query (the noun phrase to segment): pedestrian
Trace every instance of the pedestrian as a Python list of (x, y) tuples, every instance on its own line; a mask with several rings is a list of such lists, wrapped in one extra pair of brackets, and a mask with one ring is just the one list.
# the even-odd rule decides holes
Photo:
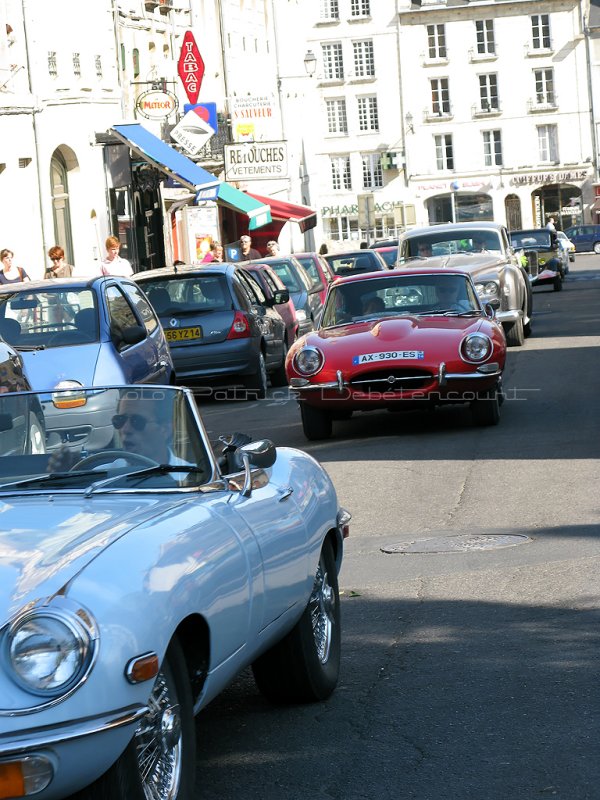
[(49, 249), (48, 254), (51, 262), (50, 266), (46, 267), (44, 277), (47, 278), (57, 278), (72, 277), (73, 271), (73, 267), (64, 261), (64, 251), (62, 247), (55, 245)]
[(128, 277), (133, 275), (133, 270), (128, 260), (121, 257), (119, 253), (121, 246), (119, 239), (115, 236), (109, 236), (106, 240), (105, 244), (107, 252), (106, 258), (102, 262), (101, 267), (103, 275), (110, 275)]
[(280, 255), (280, 248), (278, 242), (274, 240), (269, 240), (266, 245), (267, 252), (267, 256), (276, 256)]
[(550, 217), (546, 226), (547, 229), (551, 231), (556, 231), (555, 221), (555, 217)]
[(0, 250), (0, 260), (2, 265), (0, 269), (0, 284), (17, 283), (19, 282), (30, 281), (28, 274), (22, 267), (18, 267), (13, 264), (14, 252), (7, 248)]
[(224, 259), (223, 258), (223, 246), (220, 242), (216, 241), (211, 241), (209, 248), (201, 263), (208, 263), (213, 262), (222, 263)]
[(324, 255), (328, 254), (328, 247), (326, 243), (324, 243), (320, 246), (319, 250), (319, 254)]
[(247, 261), (260, 258), (260, 253), (255, 249), (251, 247), (252, 241), (250, 236), (246, 234), (241, 236), (240, 239), (241, 252), (240, 253), (240, 261)]

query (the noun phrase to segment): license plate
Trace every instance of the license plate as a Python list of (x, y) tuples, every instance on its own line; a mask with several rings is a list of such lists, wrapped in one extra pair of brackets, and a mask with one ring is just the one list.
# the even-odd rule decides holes
[(388, 351), (377, 353), (364, 354), (355, 356), (352, 359), (353, 365), (358, 365), (366, 363), (393, 360), (419, 360), (424, 359), (424, 351), (407, 350), (405, 351)]
[(175, 329), (165, 329), (165, 336), (168, 342), (190, 341), (202, 338), (202, 329), (198, 326), (193, 327), (187, 327)]

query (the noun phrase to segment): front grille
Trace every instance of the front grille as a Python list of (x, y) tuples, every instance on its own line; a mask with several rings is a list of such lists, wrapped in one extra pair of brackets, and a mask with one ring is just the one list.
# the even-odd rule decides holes
[(353, 389), (366, 392), (407, 391), (412, 391), (420, 389), (432, 383), (434, 377), (431, 372), (412, 368), (383, 368), (362, 373), (351, 380), (350, 385)]
[(531, 277), (536, 277), (539, 273), (539, 265), (538, 252), (531, 250), (525, 250), (525, 255), (527, 259), (527, 270)]

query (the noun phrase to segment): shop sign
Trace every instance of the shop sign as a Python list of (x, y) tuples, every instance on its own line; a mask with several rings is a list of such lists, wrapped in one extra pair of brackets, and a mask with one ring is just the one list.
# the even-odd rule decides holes
[(546, 184), (553, 184), (570, 183), (576, 181), (582, 181), (586, 179), (589, 173), (586, 169), (577, 170), (545, 173), (537, 173), (513, 176), (510, 180), (510, 185), (515, 186)]
[(148, 119), (165, 119), (177, 110), (178, 106), (178, 101), (176, 96), (171, 92), (167, 90), (148, 90), (139, 95), (136, 101), (136, 108), (138, 112)]
[(211, 125), (207, 122), (195, 111), (189, 111), (170, 132), (171, 138), (178, 143), (191, 155), (197, 155), (212, 137), (215, 132)]
[(197, 101), (205, 70), (205, 66), (201, 55), (192, 32), (188, 30), (185, 33), (180, 54), (178, 61), (178, 74), (182, 82), (190, 104), (195, 104)]
[(283, 141), (259, 142), (224, 145), (225, 181), (237, 181), (288, 178), (288, 165), (287, 142)]
[(274, 135), (278, 135), (280, 131), (274, 98), (267, 96), (238, 96), (230, 98), (230, 107), (232, 131), (234, 142), (248, 142), (271, 139)]
[[(359, 212), (359, 203), (354, 204), (339, 206), (329, 206), (321, 208), (321, 216), (326, 217), (349, 216), (358, 216)], [(393, 213), (395, 209), (404, 207), (405, 203), (401, 201), (384, 201), (380, 203), (374, 202), (374, 213)]]

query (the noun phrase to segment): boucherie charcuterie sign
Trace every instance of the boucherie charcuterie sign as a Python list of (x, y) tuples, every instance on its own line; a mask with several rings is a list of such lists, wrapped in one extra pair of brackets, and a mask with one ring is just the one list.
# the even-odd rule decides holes
[(149, 119), (164, 119), (178, 109), (178, 99), (173, 93), (167, 90), (163, 90), (153, 89), (142, 93), (137, 99), (136, 104), (137, 111), (145, 117)]

